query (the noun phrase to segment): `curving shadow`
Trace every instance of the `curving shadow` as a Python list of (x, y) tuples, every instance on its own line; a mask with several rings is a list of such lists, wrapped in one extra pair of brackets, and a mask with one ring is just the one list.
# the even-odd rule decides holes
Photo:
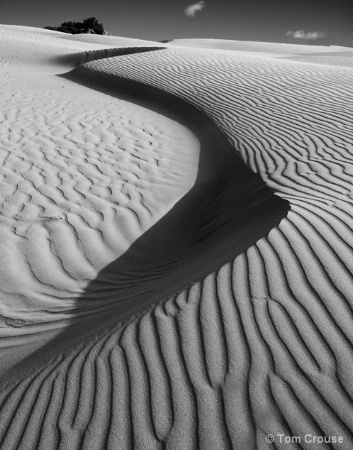
[[(287, 214), (290, 208), (288, 202), (274, 195), (258, 174), (253, 173), (236, 154), (235, 150), (215, 125), (203, 114), (186, 102), (164, 91), (133, 81), (105, 74), (81, 66), (71, 72), (60, 76), (103, 93), (140, 105), (175, 120), (190, 129), (200, 141), (200, 155), (197, 179), (191, 190), (160, 220), (131, 245), (123, 255), (105, 267), (87, 287), (77, 303), (70, 325), (10, 371), (18, 375), (19, 371), (33, 367), (37, 358), (43, 363), (48, 359), (126, 320), (134, 314), (200, 280), (245, 251), (258, 240), (268, 234)], [(91, 307), (87, 307), (87, 302), (91, 303)]]
[[(102, 49), (85, 51), (80, 51), (80, 52), (56, 55), (50, 59), (49, 63), (55, 66), (61, 66), (74, 68), (86, 63), (100, 59), (127, 55), (161, 50), (166, 48), (161, 46), (159, 47), (131, 47), (121, 48), (111, 47)], [(65, 72), (68, 70), (67, 67)]]

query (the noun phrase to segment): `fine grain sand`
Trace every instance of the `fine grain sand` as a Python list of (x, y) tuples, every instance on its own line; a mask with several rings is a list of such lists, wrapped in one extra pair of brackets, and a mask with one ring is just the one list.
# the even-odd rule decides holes
[[(353, 120), (353, 51), (346, 48), (204, 40), (177, 40), (167, 44), (108, 36), (72, 35), (26, 27), (0, 26), (1, 127), (0, 132), (0, 359), (0, 449), (220, 450), (353, 448)], [(303, 437), (301, 444), (269, 444), (264, 437), (269, 433)], [(304, 442), (304, 435), (341, 436), (343, 444), (312, 444)]]

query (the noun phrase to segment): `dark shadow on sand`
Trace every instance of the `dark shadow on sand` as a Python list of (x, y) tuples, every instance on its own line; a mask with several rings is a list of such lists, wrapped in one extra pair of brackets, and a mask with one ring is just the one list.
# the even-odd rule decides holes
[[(49, 358), (126, 320), (134, 314), (202, 279), (239, 255), (279, 224), (289, 211), (289, 203), (273, 194), (258, 174), (251, 171), (237, 155), (236, 151), (213, 123), (194, 107), (176, 97), (161, 90), (136, 82), (101, 73), (81, 66), (62, 77), (119, 99), (127, 100), (175, 120), (190, 129), (200, 141), (200, 155), (197, 179), (191, 190), (160, 220), (131, 245), (123, 255), (101, 270), (96, 279), (89, 283), (83, 295), (77, 299), (77, 312), (73, 312), (71, 324), (36, 352), (43, 363)], [(14, 369), (27, 368), (37, 357), (33, 354)], [(91, 303), (91, 307), (87, 307), (87, 302)]]
[(59, 65), (70, 66), (73, 68), (91, 61), (113, 57), (128, 55), (138, 53), (142, 53), (154, 51), (162, 50), (166, 47), (137, 47), (117, 48), (110, 46), (110, 47), (102, 49), (85, 51), (81, 51), (76, 53), (72, 53), (54, 56), (50, 62), (54, 65)]

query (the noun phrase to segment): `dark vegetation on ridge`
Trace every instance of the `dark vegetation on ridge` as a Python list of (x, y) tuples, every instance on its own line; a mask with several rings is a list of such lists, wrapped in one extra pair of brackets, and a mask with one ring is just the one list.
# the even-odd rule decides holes
[(109, 33), (104, 29), (103, 24), (98, 22), (98, 20), (94, 17), (86, 19), (81, 22), (64, 22), (58, 27), (47, 26), (43, 28), (47, 29), (72, 34), (85, 34), (83, 33), (89, 34), (108, 35)]

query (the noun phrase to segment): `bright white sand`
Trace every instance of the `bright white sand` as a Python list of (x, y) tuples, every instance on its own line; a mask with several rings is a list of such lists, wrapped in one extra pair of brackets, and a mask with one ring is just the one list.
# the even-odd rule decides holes
[[(353, 276), (353, 157), (352, 114), (353, 84), (352, 57), (350, 49), (197, 40), (165, 44), (106, 36), (74, 36), (23, 27), (1, 26), (0, 31), (1, 122), (0, 135), (1, 254), (0, 275), (0, 351), (2, 375), (0, 449), (239, 449), (272, 448), (265, 440), (266, 434), (342, 436), (344, 443), (336, 448), (350, 449), (353, 445)], [(281, 446), (277, 440), (276, 448), (300, 448), (289, 444)], [(330, 448), (323, 446), (302, 444), (302, 448)]]

